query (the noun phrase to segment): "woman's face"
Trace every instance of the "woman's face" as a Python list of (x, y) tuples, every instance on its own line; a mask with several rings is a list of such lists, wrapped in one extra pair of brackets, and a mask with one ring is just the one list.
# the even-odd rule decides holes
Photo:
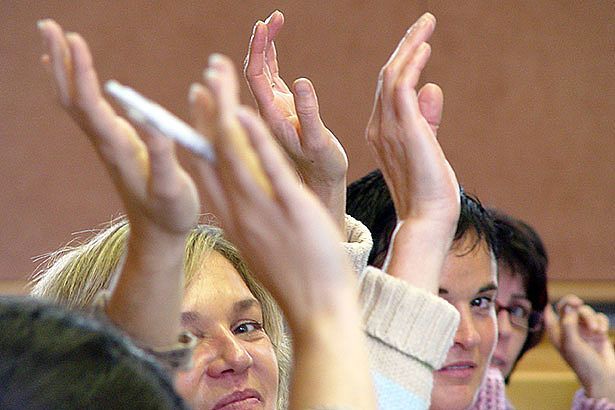
[(182, 326), (196, 336), (198, 340), (194, 355), (194, 366), (190, 371), (179, 372), (176, 378), (176, 389), (192, 408), (208, 410), (275, 409), (278, 389), (278, 370), (276, 356), (270, 339), (264, 331), (261, 307), (231, 263), (219, 253), (213, 252), (207, 259), (202, 272), (187, 289), (182, 308)]
[[(492, 359), (491, 365), (499, 369), (504, 377), (508, 376), (512, 370), (526, 339), (528, 335), (528, 331), (517, 326), (513, 326), (510, 321), (509, 313), (502, 308), (497, 315), (498, 325), (498, 339), (497, 346)], [(531, 303), (527, 298), (523, 283), (522, 276), (513, 273), (507, 266), (499, 264), (499, 286), (497, 298), (497, 304), (500, 306), (530, 312), (532, 307)]]
[(494, 305), (497, 288), (497, 264), (483, 241), (472, 250), (468, 251), (473, 239), (472, 235), (468, 238), (461, 238), (462, 243), (457, 243), (456, 249), (450, 251), (445, 260), (441, 277), (439, 295), (453, 305), (460, 312), (460, 324), (443, 366), (434, 373), (434, 388), (432, 392), (432, 409), (465, 409), (471, 405), (489, 364), (496, 340), (496, 319)]

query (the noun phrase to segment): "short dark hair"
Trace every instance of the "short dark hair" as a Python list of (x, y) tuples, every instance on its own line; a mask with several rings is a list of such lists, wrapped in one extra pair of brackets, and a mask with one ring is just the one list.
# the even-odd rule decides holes
[[(496, 209), (488, 209), (494, 218), (498, 239), (498, 263), (505, 265), (512, 273), (521, 277), (527, 297), (531, 304), (533, 312), (542, 314), (548, 301), (547, 280), (548, 256), (544, 245), (538, 233), (528, 224), (523, 221), (506, 214)], [(519, 355), (517, 361), (529, 350), (539, 343), (544, 331), (542, 324), (542, 316), (536, 316), (541, 321), (540, 326), (535, 332), (529, 332), (525, 342)]]
[(188, 409), (174, 390), (171, 380), (162, 367), (143, 351), (135, 346), (122, 334), (110, 326), (78, 312), (72, 312), (54, 305), (30, 298), (0, 297), (0, 400), (0, 409), (102, 409), (125, 408), (162, 409)]
[[(388, 249), (392, 235), (397, 223), (397, 217), (388, 187), (380, 170), (376, 169), (349, 185), (347, 191), (347, 202), (346, 213), (363, 223), (371, 231), (374, 244), (367, 263), (380, 267), (384, 261), (384, 257)], [(495, 254), (497, 250), (497, 235), (492, 217), (485, 209), (477, 198), (466, 193), (462, 188), (460, 192), (461, 206), (460, 214), (454, 238), (454, 243), (465, 237), (467, 233), (471, 232), (475, 234), (475, 246), (483, 241), (487, 244), (489, 249)]]

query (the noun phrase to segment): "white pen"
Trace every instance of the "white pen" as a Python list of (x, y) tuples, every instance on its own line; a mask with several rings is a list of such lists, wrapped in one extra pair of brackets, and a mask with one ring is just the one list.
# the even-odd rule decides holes
[(123, 85), (114, 80), (110, 80), (105, 83), (105, 91), (110, 95), (125, 109), (128, 116), (136, 122), (151, 127), (155, 129), (165, 136), (172, 139), (187, 149), (211, 162), (215, 161), (215, 155), (210, 141), (183, 121), (158, 104), (146, 98), (131, 88)]

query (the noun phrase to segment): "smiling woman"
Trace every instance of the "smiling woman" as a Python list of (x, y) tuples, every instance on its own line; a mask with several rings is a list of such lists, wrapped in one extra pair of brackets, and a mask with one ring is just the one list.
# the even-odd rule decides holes
[(441, 278), (439, 295), (453, 305), (460, 313), (460, 323), (454, 338), (454, 343), (449, 351), (444, 365), (435, 373), (431, 409), (465, 409), (473, 402), (488, 366), (497, 338), (494, 302), (498, 287), (497, 282), (497, 269), (492, 250), (484, 240), (476, 244), (475, 234), (470, 233), (456, 244), (446, 259)]
[[(302, 187), (257, 115), (239, 104), (237, 79), (231, 62), (223, 55), (211, 55), (204, 83), (191, 86), (190, 98), (198, 127), (206, 128), (214, 141), (216, 163), (199, 158), (194, 171), (213, 211), (242, 254), (222, 238), (220, 229), (196, 225), (201, 208), (195, 184), (177, 160), (173, 142), (146, 126), (141, 134), (112, 108), (102, 95), (88, 45), (77, 33), (66, 33), (52, 20), (39, 21), (39, 29), (48, 48), (41, 60), (52, 76), (62, 105), (90, 139), (123, 200), (127, 217), (82, 245), (61, 253), (36, 280), (33, 294), (76, 306), (88, 306), (98, 294), (102, 296), (106, 316), (175, 372), (177, 389), (193, 408), (211, 410), (251, 407), (266, 409), (285, 408), (286, 396), (296, 408), (345, 407), (372, 409), (375, 404), (357, 303), (357, 285), (350, 262), (341, 245), (341, 234), (319, 201)], [(272, 298), (259, 283), (267, 287), (284, 311), (295, 345), (293, 383), (288, 389), (286, 339), (282, 329), (282, 316)], [(264, 185), (255, 180), (253, 169), (260, 169)], [(250, 271), (259, 282), (249, 274), (243, 260), (250, 264)], [(246, 171), (246, 161), (256, 166)]]
[[(270, 295), (248, 272), (236, 249), (224, 239), (221, 229), (205, 225), (200, 225), (191, 231), (186, 244), (184, 266), (186, 291), (182, 303), (182, 327), (196, 336), (196, 344), (192, 358), (194, 365), (190, 370), (180, 370), (186, 365), (191, 341), (182, 340), (171, 352), (165, 348), (151, 351), (169, 367), (177, 369), (176, 388), (193, 408), (209, 409), (232, 393), (253, 392), (267, 409), (283, 408), (286, 398), (290, 363), (289, 342), (283, 328), (281, 312)], [(86, 308), (96, 302), (96, 295), (107, 296), (100, 291), (111, 288), (114, 273), (120, 269), (122, 256), (127, 246), (129, 228), (127, 220), (121, 219), (77, 247), (63, 249), (55, 253), (47, 263), (47, 268), (39, 273), (33, 282), (32, 295), (48, 299), (73, 308)], [(229, 392), (228, 385), (242, 378), (246, 379), (244, 389)]]

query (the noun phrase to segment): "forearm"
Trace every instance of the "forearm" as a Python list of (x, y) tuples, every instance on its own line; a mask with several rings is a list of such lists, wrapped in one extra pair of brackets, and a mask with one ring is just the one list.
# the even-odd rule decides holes
[(391, 275), (407, 282), (412, 285), (437, 295), (438, 290), (440, 273), (446, 256), (450, 248), (454, 233), (454, 221), (439, 221), (435, 222), (423, 219), (417, 220), (407, 219), (398, 224), (392, 239), (388, 255), (383, 269)]
[(311, 320), (297, 332), (293, 331), (293, 351), (295, 366), (291, 387), (290, 408), (303, 409), (376, 409), (374, 389), (370, 375), (364, 336), (361, 330), (360, 318), (356, 301), (356, 293), (346, 291), (344, 295), (339, 293), (334, 307), (313, 315)]
[(303, 180), (306, 186), (310, 188), (316, 195), (327, 210), (328, 210), (334, 221), (342, 233), (346, 233), (346, 225), (345, 220), (346, 214), (345, 210), (346, 204), (346, 185), (347, 181), (345, 175), (344, 177), (333, 182), (327, 182), (316, 180), (311, 180), (304, 176)]
[(112, 321), (145, 347), (152, 348), (168, 346), (177, 342), (180, 331), (180, 319), (183, 290), (183, 264), (185, 239), (183, 235), (173, 236), (163, 235), (158, 232), (137, 229), (131, 231), (128, 242), (126, 258), (106, 308), (107, 314)]

